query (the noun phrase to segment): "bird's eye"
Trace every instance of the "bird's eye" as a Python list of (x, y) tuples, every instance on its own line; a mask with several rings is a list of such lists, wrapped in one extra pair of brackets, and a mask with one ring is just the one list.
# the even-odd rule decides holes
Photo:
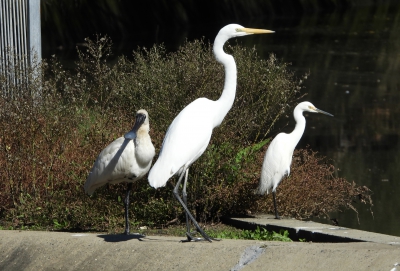
[(238, 28), (234, 29), (237, 31), (235, 32), (243, 32), (242, 29)]

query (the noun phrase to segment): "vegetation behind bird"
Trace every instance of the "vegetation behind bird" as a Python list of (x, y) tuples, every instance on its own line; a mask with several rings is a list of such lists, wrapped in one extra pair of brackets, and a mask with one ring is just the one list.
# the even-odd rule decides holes
[[(108, 38), (96, 36), (93, 40), (86, 39), (87, 51), (80, 51), (75, 72), (68, 72), (55, 58), (43, 61), (42, 78), (31, 78), (32, 84), (20, 87), (9, 86), (22, 94), (13, 100), (0, 97), (0, 222), (2, 227), (50, 229), (88, 229), (119, 232), (123, 229), (122, 200), (119, 195), (124, 193), (125, 185), (106, 186), (100, 189), (90, 198), (84, 194), (83, 185), (94, 159), (103, 148), (129, 130), (134, 121), (134, 114), (137, 108), (145, 108), (152, 117), (151, 137), (158, 153), (166, 130), (173, 119), (189, 102), (199, 97), (217, 99), (223, 87), (224, 77), (223, 67), (213, 58), (211, 45), (203, 41), (186, 42), (177, 52), (167, 53), (162, 45), (135, 50), (132, 57), (120, 56), (112, 66), (109, 61), (112, 43)], [(254, 48), (246, 48), (237, 44), (225, 46), (225, 50), (234, 56), (238, 67), (238, 85), (235, 103), (220, 127), (215, 129), (209, 146), (204, 154), (191, 168), (191, 182), (188, 188), (189, 206), (200, 222), (217, 222), (222, 215), (272, 211), (272, 200), (255, 197), (253, 192), (258, 182), (263, 157), (272, 126), (284, 114), (289, 114), (302, 93), (299, 79), (295, 78), (288, 66), (271, 55), (266, 59), (260, 58)], [(278, 199), (282, 216), (289, 215), (305, 218), (314, 215), (324, 215), (337, 208), (351, 208), (353, 198), (368, 199), (370, 192), (367, 188), (359, 187), (343, 179), (332, 176), (335, 169), (311, 151), (296, 151), (290, 178), (282, 182)], [(184, 217), (169, 188), (154, 190), (149, 186), (145, 177), (133, 190), (130, 216), (135, 225), (161, 226), (177, 218), (182, 222)], [(40, 104), (29, 95), (38, 89), (43, 92)], [(304, 182), (321, 184), (311, 187), (304, 193)], [(293, 181), (289, 188), (284, 184)], [(308, 162), (298, 164), (298, 159)], [(329, 197), (321, 198), (326, 192)], [(5, 81), (0, 77), (0, 84)]]

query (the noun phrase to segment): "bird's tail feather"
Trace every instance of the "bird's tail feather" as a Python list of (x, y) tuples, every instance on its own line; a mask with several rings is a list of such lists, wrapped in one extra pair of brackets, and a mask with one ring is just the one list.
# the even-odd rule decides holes
[(269, 194), (269, 190), (267, 186), (265, 185), (260, 181), (260, 183), (257, 189), (255, 189), (254, 194), (263, 195), (266, 193), (267, 194)]
[(161, 170), (158, 166), (157, 168), (156, 163), (150, 171), (148, 177), (149, 185), (156, 189), (160, 187), (164, 187), (166, 184), (169, 178), (173, 176), (174, 174), (167, 170)]

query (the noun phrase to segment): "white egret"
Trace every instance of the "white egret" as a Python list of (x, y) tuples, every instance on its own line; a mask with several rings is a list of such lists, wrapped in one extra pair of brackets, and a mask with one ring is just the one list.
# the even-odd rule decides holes
[(124, 136), (117, 139), (107, 146), (99, 155), (96, 160), (84, 185), (85, 192), (90, 195), (98, 188), (108, 183), (114, 184), (127, 181), (128, 185), (124, 201), (125, 213), (125, 229), (124, 233), (128, 235), (130, 233), (129, 226), (128, 212), (129, 204), (129, 198), (133, 183), (144, 177), (149, 170), (155, 153), (155, 149), (151, 141), (149, 134), (149, 116), (146, 110), (142, 109), (137, 111), (135, 123), (131, 131), (125, 134)]
[(255, 193), (263, 195), (267, 192), (267, 195), (271, 189), (272, 190), (275, 213), (275, 218), (278, 219), (280, 218), (278, 214), (276, 200), (276, 189), (279, 184), (285, 175), (289, 176), (292, 157), (295, 148), (304, 133), (306, 122), (303, 112), (305, 111), (315, 113), (321, 113), (327, 115), (334, 116), (331, 114), (316, 108), (311, 102), (302, 102), (297, 105), (294, 110), (294, 118), (296, 122), (296, 126), (292, 133), (287, 134), (285, 133), (281, 133), (276, 136), (270, 144), (265, 155), (262, 167), (261, 176), (258, 189)]
[[(207, 240), (211, 242), (211, 238), (202, 230), (190, 212), (187, 207), (187, 200), (186, 187), (189, 167), (203, 154), (209, 143), (212, 133), (213, 128), (219, 126), (230, 109), (234, 101), (236, 92), (237, 76), (236, 64), (233, 57), (223, 51), (223, 46), (228, 39), (252, 34), (273, 33), (273, 31), (261, 29), (249, 29), (237, 24), (230, 24), (221, 29), (215, 39), (213, 47), (213, 51), (216, 58), (225, 67), (225, 79), (224, 88), (221, 96), (217, 101), (213, 101), (206, 98), (201, 98), (197, 99), (188, 105), (178, 114), (169, 127), (166, 133), (158, 159), (150, 171), (149, 176), (149, 182), (152, 187), (156, 188), (165, 186), (169, 178), (176, 174), (180, 175), (177, 183), (173, 191), (173, 193), (184, 209), (186, 213), (187, 235), (188, 241), (193, 241), (204, 240), (199, 238), (192, 238), (188, 218), (193, 222), (198, 232)], [(186, 175), (182, 191), (183, 201), (179, 195), (178, 189), (184, 175)]]

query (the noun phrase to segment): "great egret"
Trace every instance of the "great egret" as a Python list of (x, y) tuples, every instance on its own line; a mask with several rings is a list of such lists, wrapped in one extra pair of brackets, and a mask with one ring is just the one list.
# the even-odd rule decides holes
[(151, 141), (149, 134), (149, 116), (146, 110), (142, 109), (137, 111), (135, 123), (131, 131), (125, 134), (124, 136), (117, 139), (107, 146), (98, 156), (84, 185), (85, 192), (90, 195), (98, 188), (108, 183), (114, 184), (127, 181), (128, 185), (124, 201), (125, 213), (125, 229), (124, 234), (128, 235), (130, 233), (129, 226), (128, 212), (129, 204), (129, 198), (133, 183), (144, 177), (149, 170), (155, 153), (155, 149)]
[[(230, 109), (235, 99), (237, 75), (236, 65), (233, 57), (223, 51), (223, 46), (226, 41), (231, 38), (245, 36), (251, 34), (273, 33), (273, 31), (261, 29), (249, 29), (237, 24), (230, 24), (221, 29), (215, 39), (213, 47), (213, 51), (217, 60), (224, 65), (225, 71), (225, 82), (223, 91), (221, 96), (217, 101), (213, 101), (206, 98), (201, 98), (197, 99), (188, 105), (178, 114), (169, 127), (165, 136), (161, 150), (158, 159), (150, 171), (149, 176), (149, 182), (152, 187), (156, 188), (165, 186), (169, 178), (176, 174), (180, 175), (179, 179), (173, 191), (173, 193), (184, 209), (186, 213), (187, 235), (187, 241), (193, 241), (204, 240), (199, 238), (192, 238), (188, 219), (191, 220), (204, 239), (211, 242), (211, 238), (202, 230), (190, 212), (187, 207), (187, 200), (186, 187), (189, 168), (203, 153), (207, 147), (211, 137), (213, 128), (219, 126)], [(184, 175), (186, 175), (182, 191), (183, 201), (179, 195), (178, 189)]]
[(261, 176), (257, 193), (262, 195), (272, 189), (273, 199), (275, 211), (275, 218), (278, 219), (280, 218), (278, 214), (276, 200), (276, 189), (279, 184), (285, 175), (289, 176), (290, 172), (290, 167), (294, 150), (299, 141), (304, 133), (306, 122), (303, 112), (305, 111), (315, 113), (321, 113), (330, 116), (334, 116), (331, 114), (316, 108), (311, 102), (302, 102), (297, 105), (294, 110), (294, 118), (296, 122), (296, 126), (292, 133), (287, 134), (285, 133), (281, 133), (276, 136), (270, 144), (266, 152), (262, 167)]

